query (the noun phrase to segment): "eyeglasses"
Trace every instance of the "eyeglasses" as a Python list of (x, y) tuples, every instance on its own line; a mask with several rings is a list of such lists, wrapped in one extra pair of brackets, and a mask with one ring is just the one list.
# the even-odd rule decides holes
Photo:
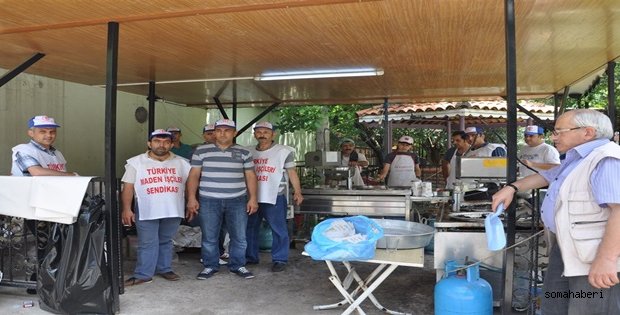
[(572, 128), (560, 128), (552, 130), (551, 132), (553, 136), (559, 136), (560, 134), (565, 132), (580, 129), (585, 127), (574, 127)]

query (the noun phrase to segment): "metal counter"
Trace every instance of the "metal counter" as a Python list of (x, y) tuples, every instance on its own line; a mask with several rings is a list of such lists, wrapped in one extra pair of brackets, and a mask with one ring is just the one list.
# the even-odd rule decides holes
[(302, 189), (304, 200), (296, 213), (310, 214), (349, 215), (359, 215), (389, 217), (405, 217), (406, 221), (411, 219), (411, 190), (393, 190), (389, 189), (367, 190), (368, 189), (356, 190), (324, 189)]

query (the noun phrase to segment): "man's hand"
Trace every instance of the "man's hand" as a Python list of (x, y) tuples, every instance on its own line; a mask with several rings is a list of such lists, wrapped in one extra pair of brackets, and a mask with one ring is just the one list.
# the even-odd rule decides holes
[(198, 215), (198, 209), (190, 209), (188, 206), (187, 208), (186, 215), (186, 219), (188, 222), (190, 221)]
[(296, 191), (295, 192), (293, 195), (293, 199), (296, 205), (299, 206), (303, 201), (303, 197), (301, 193)]
[(254, 198), (250, 198), (248, 201), (246, 208), (248, 215), (251, 215), (255, 213), (258, 209), (258, 204), (256, 199)]
[(496, 212), (495, 211), (500, 203), (504, 204), (505, 209), (507, 209), (509, 205), (512, 201), (514, 197), (515, 192), (514, 188), (513, 188), (509, 186), (506, 186), (500, 190), (493, 195), (492, 198), (492, 211)]
[(128, 226), (134, 225), (132, 224), (135, 223), (135, 216), (134, 212), (130, 209), (126, 209), (122, 211), (121, 216), (122, 221), (123, 225)]
[(619, 283), (620, 281), (617, 275), (617, 259), (610, 259), (597, 256), (591, 266), (588, 278), (589, 283), (594, 287), (600, 289), (604, 288), (607, 289)]

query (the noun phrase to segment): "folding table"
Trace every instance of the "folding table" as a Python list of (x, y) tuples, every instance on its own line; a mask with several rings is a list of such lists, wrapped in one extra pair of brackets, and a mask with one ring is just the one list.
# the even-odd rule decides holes
[[(329, 279), (345, 299), (337, 303), (324, 305), (317, 305), (313, 307), (314, 310), (333, 309), (344, 305), (349, 304), (348, 308), (341, 314), (345, 315), (357, 310), (359, 314), (365, 314), (360, 305), (367, 297), (379, 309), (390, 314), (409, 314), (390, 310), (382, 306), (372, 292), (379, 287), (398, 266), (415, 267), (424, 267), (424, 248), (418, 248), (416, 249), (405, 249), (395, 250), (377, 249), (374, 258), (370, 260), (356, 261), (358, 262), (375, 264), (379, 264), (366, 279), (362, 279), (350, 262), (346, 261), (341, 262), (345, 267), (347, 271), (346, 275), (342, 280), (335, 269), (333, 261), (325, 260), (331, 275)], [(356, 284), (355, 289), (348, 291), (351, 287), (351, 284)]]

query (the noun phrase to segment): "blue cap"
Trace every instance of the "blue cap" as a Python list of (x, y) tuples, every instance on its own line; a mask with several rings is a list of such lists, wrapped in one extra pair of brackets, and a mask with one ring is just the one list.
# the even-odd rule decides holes
[(540, 135), (544, 134), (544, 128), (539, 126), (533, 125), (529, 125), (531, 126), (526, 126), (526, 128), (524, 134), (527, 135)]

